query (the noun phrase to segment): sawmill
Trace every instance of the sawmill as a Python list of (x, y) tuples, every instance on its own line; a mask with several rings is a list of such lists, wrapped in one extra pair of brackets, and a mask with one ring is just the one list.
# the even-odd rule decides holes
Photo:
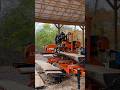
[(1, 7), (0, 14), (0, 31), (1, 29), (0, 37), (1, 41), (0, 46), (1, 50), (0, 59), (0, 90), (62, 90), (120, 90), (120, 28), (120, 0), (0, 0)]
[[(35, 0), (35, 21), (38, 23), (43, 23), (52, 24), (56, 29), (57, 27), (57, 33), (54, 38), (53, 43), (50, 43), (43, 46), (42, 50), (35, 53), (35, 88), (38, 90), (43, 90), (41, 89), (50, 90), (85, 90), (85, 65), (84, 67), (85, 61), (85, 3), (84, 5), (85, 1), (83, 0), (60, 0), (62, 1), (56, 0)], [(70, 30), (69, 27), (66, 31), (64, 28), (65, 26), (70, 27), (70, 26), (74, 27), (73, 30)], [(39, 31), (42, 32), (42, 31), (43, 30)]]

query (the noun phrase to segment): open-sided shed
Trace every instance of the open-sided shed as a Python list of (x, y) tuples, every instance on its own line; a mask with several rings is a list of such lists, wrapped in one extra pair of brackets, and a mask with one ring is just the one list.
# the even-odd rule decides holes
[(57, 24), (70, 25), (83, 25), (85, 21), (85, 0), (35, 0), (35, 18), (36, 22), (51, 23)]

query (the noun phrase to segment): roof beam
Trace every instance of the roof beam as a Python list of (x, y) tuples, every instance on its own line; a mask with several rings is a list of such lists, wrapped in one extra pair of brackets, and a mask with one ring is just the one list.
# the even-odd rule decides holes
[(71, 22), (65, 21), (55, 20), (51, 20), (43, 19), (35, 18), (36, 23), (37, 22), (48, 23), (58, 24), (69, 25), (84, 25), (86, 23), (82, 22), (81, 23), (79, 22)]

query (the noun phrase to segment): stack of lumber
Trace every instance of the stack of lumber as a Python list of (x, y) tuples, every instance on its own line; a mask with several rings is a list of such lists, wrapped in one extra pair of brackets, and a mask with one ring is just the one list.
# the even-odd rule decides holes
[(78, 62), (82, 61), (79, 59), (81, 58), (85, 58), (85, 55), (77, 54), (73, 53), (63, 52), (62, 51), (59, 53), (67, 56), (77, 61)]
[(60, 69), (59, 68), (52, 65), (44, 61), (40, 60), (36, 60), (35, 62), (37, 67), (38, 65), (39, 69), (38, 69), (40, 73), (43, 72), (45, 72), (45, 74), (57, 74), (62, 73)]

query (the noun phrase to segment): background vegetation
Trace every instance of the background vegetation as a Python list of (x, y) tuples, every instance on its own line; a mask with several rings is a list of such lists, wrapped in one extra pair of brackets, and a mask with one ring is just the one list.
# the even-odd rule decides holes
[(36, 50), (39, 51), (37, 50), (41, 51), (43, 48), (43, 46), (48, 44), (55, 43), (55, 37), (58, 31), (56, 27), (55, 27), (50, 24), (43, 24), (43, 26), (42, 27), (38, 27), (36, 30), (35, 36), (35, 40)]
[[(35, 34), (34, 36), (34, 0), (18, 0), (19, 4), (20, 5), (16, 5), (18, 6), (14, 8), (9, 10), (10, 11), (5, 11), (9, 13), (5, 14), (0, 22), (0, 41), (3, 43), (0, 43), (0, 64), (3, 65), (11, 64), (15, 62), (23, 62), (21, 61), (25, 59), (21, 59), (24, 58), (24, 52), (25, 48), (28, 44), (30, 42), (34, 43), (35, 39), (34, 41)], [(15, 6), (9, 5), (7, 6), (12, 7), (14, 7)]]

